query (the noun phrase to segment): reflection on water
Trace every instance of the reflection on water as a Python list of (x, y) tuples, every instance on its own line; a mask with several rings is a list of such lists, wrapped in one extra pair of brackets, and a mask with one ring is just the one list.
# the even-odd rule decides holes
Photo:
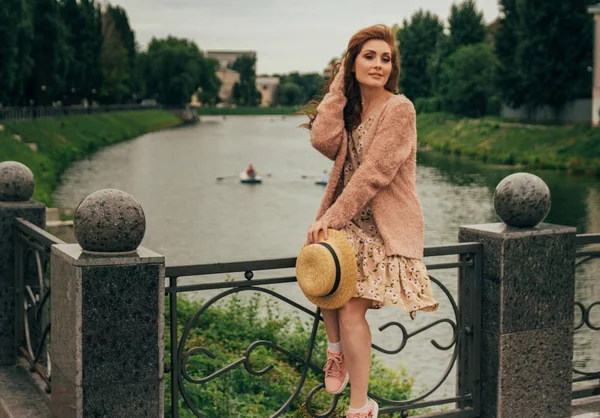
[[(310, 147), (308, 131), (296, 127), (304, 121), (304, 117), (237, 116), (204, 118), (202, 124), (153, 133), (99, 152), (90, 159), (77, 163), (67, 172), (54, 200), (61, 207), (74, 207), (88, 194), (98, 189), (112, 187), (127, 191), (140, 201), (147, 216), (147, 231), (143, 245), (166, 256), (168, 265), (288, 257), (295, 256), (304, 241), (307, 229), (314, 217), (324, 189), (302, 176), (318, 176), (332, 164)], [(456, 244), (459, 225), (497, 222), (492, 205), (493, 191), (500, 180), (518, 169), (488, 166), (459, 158), (451, 158), (420, 152), (417, 187), (423, 207), (425, 222), (425, 245)], [(600, 232), (600, 188), (594, 178), (569, 176), (558, 172), (534, 172), (545, 180), (552, 192), (552, 208), (546, 222), (576, 226), (579, 233)], [(399, 355), (380, 357), (391, 366), (404, 365), (409, 373), (415, 376), (418, 388), (432, 387), (442, 375), (451, 357), (451, 352), (436, 350), (431, 343), (432, 338), (442, 345), (450, 343), (452, 331), (449, 325), (441, 324), (413, 338)], [(390, 321), (401, 321), (410, 333), (440, 318), (452, 316), (451, 306), (437, 288), (441, 309), (434, 313), (420, 313), (415, 321), (409, 321), (408, 315), (393, 307), (367, 313), (373, 332), (373, 342), (387, 349), (396, 348), (401, 338), (399, 330), (393, 327), (381, 332), (376, 328)], [(590, 266), (577, 278), (577, 297), (581, 300), (600, 300), (599, 272)], [(599, 337), (588, 330), (579, 332), (576, 343), (576, 360), (600, 370), (597, 352), (595, 365), (589, 363)], [(272, 174), (259, 186), (242, 185), (234, 177), (251, 162), (260, 174)], [(456, 296), (457, 272), (452, 271), (431, 272)], [(297, 302), (309, 305), (295, 285), (281, 285), (276, 289)], [(449, 396), (454, 390), (454, 372), (441, 391)], [(194, 296), (204, 299), (217, 291)], [(600, 308), (593, 312), (598, 325)], [(215, 178), (221, 176), (233, 176), (220, 181)]]

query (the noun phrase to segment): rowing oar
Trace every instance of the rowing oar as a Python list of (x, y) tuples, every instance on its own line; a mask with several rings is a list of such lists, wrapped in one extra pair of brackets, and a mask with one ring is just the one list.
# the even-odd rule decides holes
[(217, 181), (222, 180), (228, 178), (240, 177), (238, 176), (240, 175), (232, 175), (230, 176), (217, 177), (216, 179)]

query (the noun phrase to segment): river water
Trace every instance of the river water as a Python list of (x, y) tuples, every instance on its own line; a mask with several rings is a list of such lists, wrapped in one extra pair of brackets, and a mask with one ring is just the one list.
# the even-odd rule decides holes
[[(305, 120), (299, 116), (231, 116), (225, 117), (203, 117), (200, 124), (156, 132), (100, 151), (91, 158), (77, 163), (64, 175), (62, 184), (53, 198), (59, 207), (75, 207), (88, 194), (101, 188), (117, 188), (134, 196), (143, 206), (147, 219), (147, 231), (142, 245), (166, 256), (168, 266), (290, 257), (296, 256), (305, 239), (307, 229), (315, 216), (324, 188), (301, 176), (318, 176), (332, 164), (310, 147), (308, 130), (296, 127)], [(459, 225), (498, 222), (491, 203), (494, 188), (503, 177), (520, 170), (513, 167), (497, 167), (420, 151), (417, 175), (417, 188), (423, 207), (425, 222), (425, 246), (456, 244)], [(578, 233), (600, 232), (600, 186), (595, 178), (571, 176), (553, 171), (532, 171), (546, 181), (552, 193), (552, 208), (546, 222), (576, 226)], [(405, 349), (397, 355), (376, 354), (379, 358), (393, 368), (403, 367), (414, 379), (417, 393), (432, 387), (442, 377), (451, 357), (451, 352), (437, 350), (431, 343), (432, 338), (444, 346), (450, 342), (451, 327), (442, 323), (410, 339)], [(436, 313), (421, 313), (411, 322), (407, 314), (394, 307), (368, 312), (374, 343), (388, 349), (397, 348), (401, 337), (396, 327), (381, 332), (376, 328), (390, 321), (400, 321), (410, 333), (438, 319), (453, 317), (450, 303), (439, 288), (433, 288), (441, 307)], [(598, 333), (587, 329), (576, 333), (575, 359), (580, 369), (600, 370), (600, 359), (596, 348), (600, 339)], [(578, 268), (577, 299), (589, 304), (600, 299), (600, 260)], [(266, 178), (261, 186), (240, 185), (236, 177), (250, 163)], [(452, 270), (430, 272), (456, 297), (457, 272)], [(275, 290), (300, 303), (310, 306), (294, 284), (278, 285)], [(455, 379), (452, 373), (434, 398), (453, 395)], [(590, 316), (596, 325), (600, 324), (600, 308), (595, 308)], [(426, 260), (426, 263), (454, 261), (455, 257)], [(216, 291), (190, 296), (199, 299), (214, 295)], [(217, 182), (220, 176), (231, 176)]]

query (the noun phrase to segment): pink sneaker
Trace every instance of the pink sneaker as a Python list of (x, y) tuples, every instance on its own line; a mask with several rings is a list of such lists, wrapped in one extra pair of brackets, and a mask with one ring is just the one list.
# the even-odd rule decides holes
[(369, 398), (369, 406), (366, 411), (350, 412), (349, 411), (345, 418), (377, 418), (378, 416), (379, 407), (377, 403), (373, 400)]
[(343, 353), (331, 352), (328, 348), (327, 353), (327, 361), (324, 368), (325, 376), (325, 387), (328, 392), (332, 394), (340, 394), (347, 386), (349, 379), (349, 373), (348, 373), (345, 365)]

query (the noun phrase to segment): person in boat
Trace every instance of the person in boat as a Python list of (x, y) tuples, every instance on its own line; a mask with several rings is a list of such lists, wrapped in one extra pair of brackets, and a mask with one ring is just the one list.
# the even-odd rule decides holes
[(254, 179), (256, 176), (256, 172), (252, 164), (249, 164), (249, 166), (246, 171), (246, 174), (249, 178)]
[(328, 184), (327, 183), (329, 179), (329, 175), (328, 170), (324, 170), (324, 172), (321, 178), (321, 183), (326, 184)]
[(340, 394), (350, 381), (350, 408), (346, 418), (377, 417), (379, 408), (375, 401), (367, 397), (371, 355), (371, 331), (365, 317), (367, 310), (390, 306), (399, 307), (413, 319), (418, 311), (435, 311), (439, 305), (432, 295), (432, 286), (423, 261), (423, 216), (415, 184), (417, 140), (415, 107), (407, 97), (397, 93), (400, 68), (398, 48), (395, 35), (386, 25), (376, 25), (357, 32), (351, 39), (341, 64), (335, 66), (324, 96), (314, 112), (308, 114), (310, 121), (305, 126), (311, 130), (311, 145), (335, 162), (315, 221), (310, 227), (307, 236), (307, 245), (320, 242), (320, 234), (326, 241), (328, 228), (340, 231), (345, 235), (356, 254), (357, 284), (352, 298), (339, 309), (321, 309), (328, 338), (327, 360), (324, 371), (325, 389), (332, 394)]

